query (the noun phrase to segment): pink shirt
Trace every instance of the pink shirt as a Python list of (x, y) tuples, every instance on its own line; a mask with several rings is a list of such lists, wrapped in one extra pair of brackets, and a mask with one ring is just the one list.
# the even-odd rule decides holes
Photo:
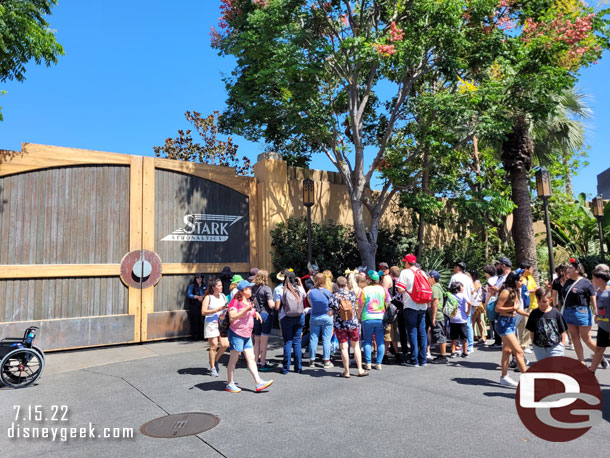
[[(256, 311), (253, 309), (248, 312), (237, 319), (231, 322), (230, 329), (235, 333), (241, 337), (247, 338), (251, 336), (254, 324), (254, 318)], [(244, 308), (249, 306), (249, 302), (240, 302), (235, 298), (229, 303), (228, 310), (234, 309), (239, 313)]]

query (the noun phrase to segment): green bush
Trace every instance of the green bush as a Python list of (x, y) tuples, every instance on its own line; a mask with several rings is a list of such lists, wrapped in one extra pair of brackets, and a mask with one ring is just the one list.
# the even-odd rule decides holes
[[(327, 221), (322, 224), (312, 222), (312, 261), (318, 265), (321, 270), (330, 269), (334, 275), (342, 274), (347, 269), (353, 269), (361, 264), (360, 258), (352, 227), (339, 224), (333, 221)], [(272, 260), (275, 271), (289, 267), (294, 269), (297, 274), (301, 274), (307, 271), (307, 224), (305, 219), (290, 218), (287, 222), (278, 224), (271, 232), (272, 242)], [(401, 228), (396, 227), (392, 229), (385, 228), (379, 229), (378, 240), (377, 263), (384, 261), (391, 265), (400, 265), (400, 259), (408, 252), (413, 251), (417, 240), (414, 236), (404, 232)], [(366, 266), (370, 269), (377, 266)]]
[[(360, 259), (351, 228), (328, 220), (322, 224), (312, 223), (312, 262), (316, 263), (321, 270), (329, 269), (335, 274), (344, 272), (348, 268), (353, 268), (359, 265)], [(271, 231), (272, 243), (272, 260), (274, 268), (277, 272), (284, 268), (292, 268), (299, 276), (307, 271), (307, 224), (305, 219), (290, 218), (286, 223), (280, 223)]]

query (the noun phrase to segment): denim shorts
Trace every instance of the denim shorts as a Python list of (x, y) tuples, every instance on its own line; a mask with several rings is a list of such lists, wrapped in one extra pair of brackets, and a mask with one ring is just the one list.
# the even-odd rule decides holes
[(537, 360), (538, 361), (547, 357), (564, 356), (564, 346), (560, 343), (559, 343), (551, 347), (541, 347), (534, 345), (532, 345), (533, 350)]
[(274, 318), (274, 314), (272, 313), (270, 314), (263, 310), (260, 313), (262, 319), (262, 323), (255, 319), (254, 322), (254, 335), (257, 336), (262, 336), (260, 335), (268, 336), (271, 334)]
[(593, 322), (591, 309), (586, 306), (578, 306), (576, 307), (565, 307), (563, 313), (564, 318), (567, 324), (571, 325), (582, 326), (592, 326)]
[(253, 348), (252, 341), (251, 337), (242, 337), (238, 335), (233, 331), (230, 328), (228, 332), (228, 337), (231, 351), (234, 350), (240, 352), (242, 352), (244, 349)]
[(501, 337), (512, 334), (516, 334), (516, 317), (503, 316), (499, 315), (496, 320), (495, 330)]

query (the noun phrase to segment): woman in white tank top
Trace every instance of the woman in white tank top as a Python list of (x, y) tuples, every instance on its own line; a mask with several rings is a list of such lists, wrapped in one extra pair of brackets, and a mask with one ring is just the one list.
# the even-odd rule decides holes
[(205, 297), (202, 302), (202, 314), (205, 318), (204, 334), (210, 344), (209, 353), (210, 375), (214, 377), (218, 377), (219, 366), (218, 362), (221, 356), (229, 345), (228, 338), (220, 336), (218, 325), (219, 316), (223, 310), (227, 308), (226, 298), (223, 294), (223, 288), (221, 279), (212, 278), (209, 282)]

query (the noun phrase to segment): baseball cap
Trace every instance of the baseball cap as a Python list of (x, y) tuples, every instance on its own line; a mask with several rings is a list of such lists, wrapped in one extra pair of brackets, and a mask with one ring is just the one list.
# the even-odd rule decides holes
[(417, 259), (415, 255), (411, 254), (407, 254), (403, 259), (403, 262), (407, 262), (410, 264), (415, 264), (417, 261)]
[(454, 262), (454, 266), (460, 267), (461, 269), (465, 271), (466, 269), (466, 265), (463, 261), (457, 260)]
[(506, 257), (500, 257), (498, 261), (499, 261), (499, 263), (512, 268), (512, 262)]
[(237, 274), (234, 274), (231, 280), (231, 284), (238, 283), (242, 281), (243, 281), (243, 277), (241, 275)]
[(254, 283), (250, 282), (246, 280), (243, 280), (238, 283), (237, 288), (238, 291), (241, 291), (247, 288), (252, 288), (250, 287), (254, 286)]
[(440, 280), (440, 276), (439, 272), (435, 270), (431, 270), (428, 274), (431, 278), (434, 278), (436, 282), (439, 282)]
[(378, 265), (380, 269), (382, 268), (386, 269), (390, 267), (389, 266), (386, 262), (380, 262), (382, 263), (378, 263), (380, 264)]

